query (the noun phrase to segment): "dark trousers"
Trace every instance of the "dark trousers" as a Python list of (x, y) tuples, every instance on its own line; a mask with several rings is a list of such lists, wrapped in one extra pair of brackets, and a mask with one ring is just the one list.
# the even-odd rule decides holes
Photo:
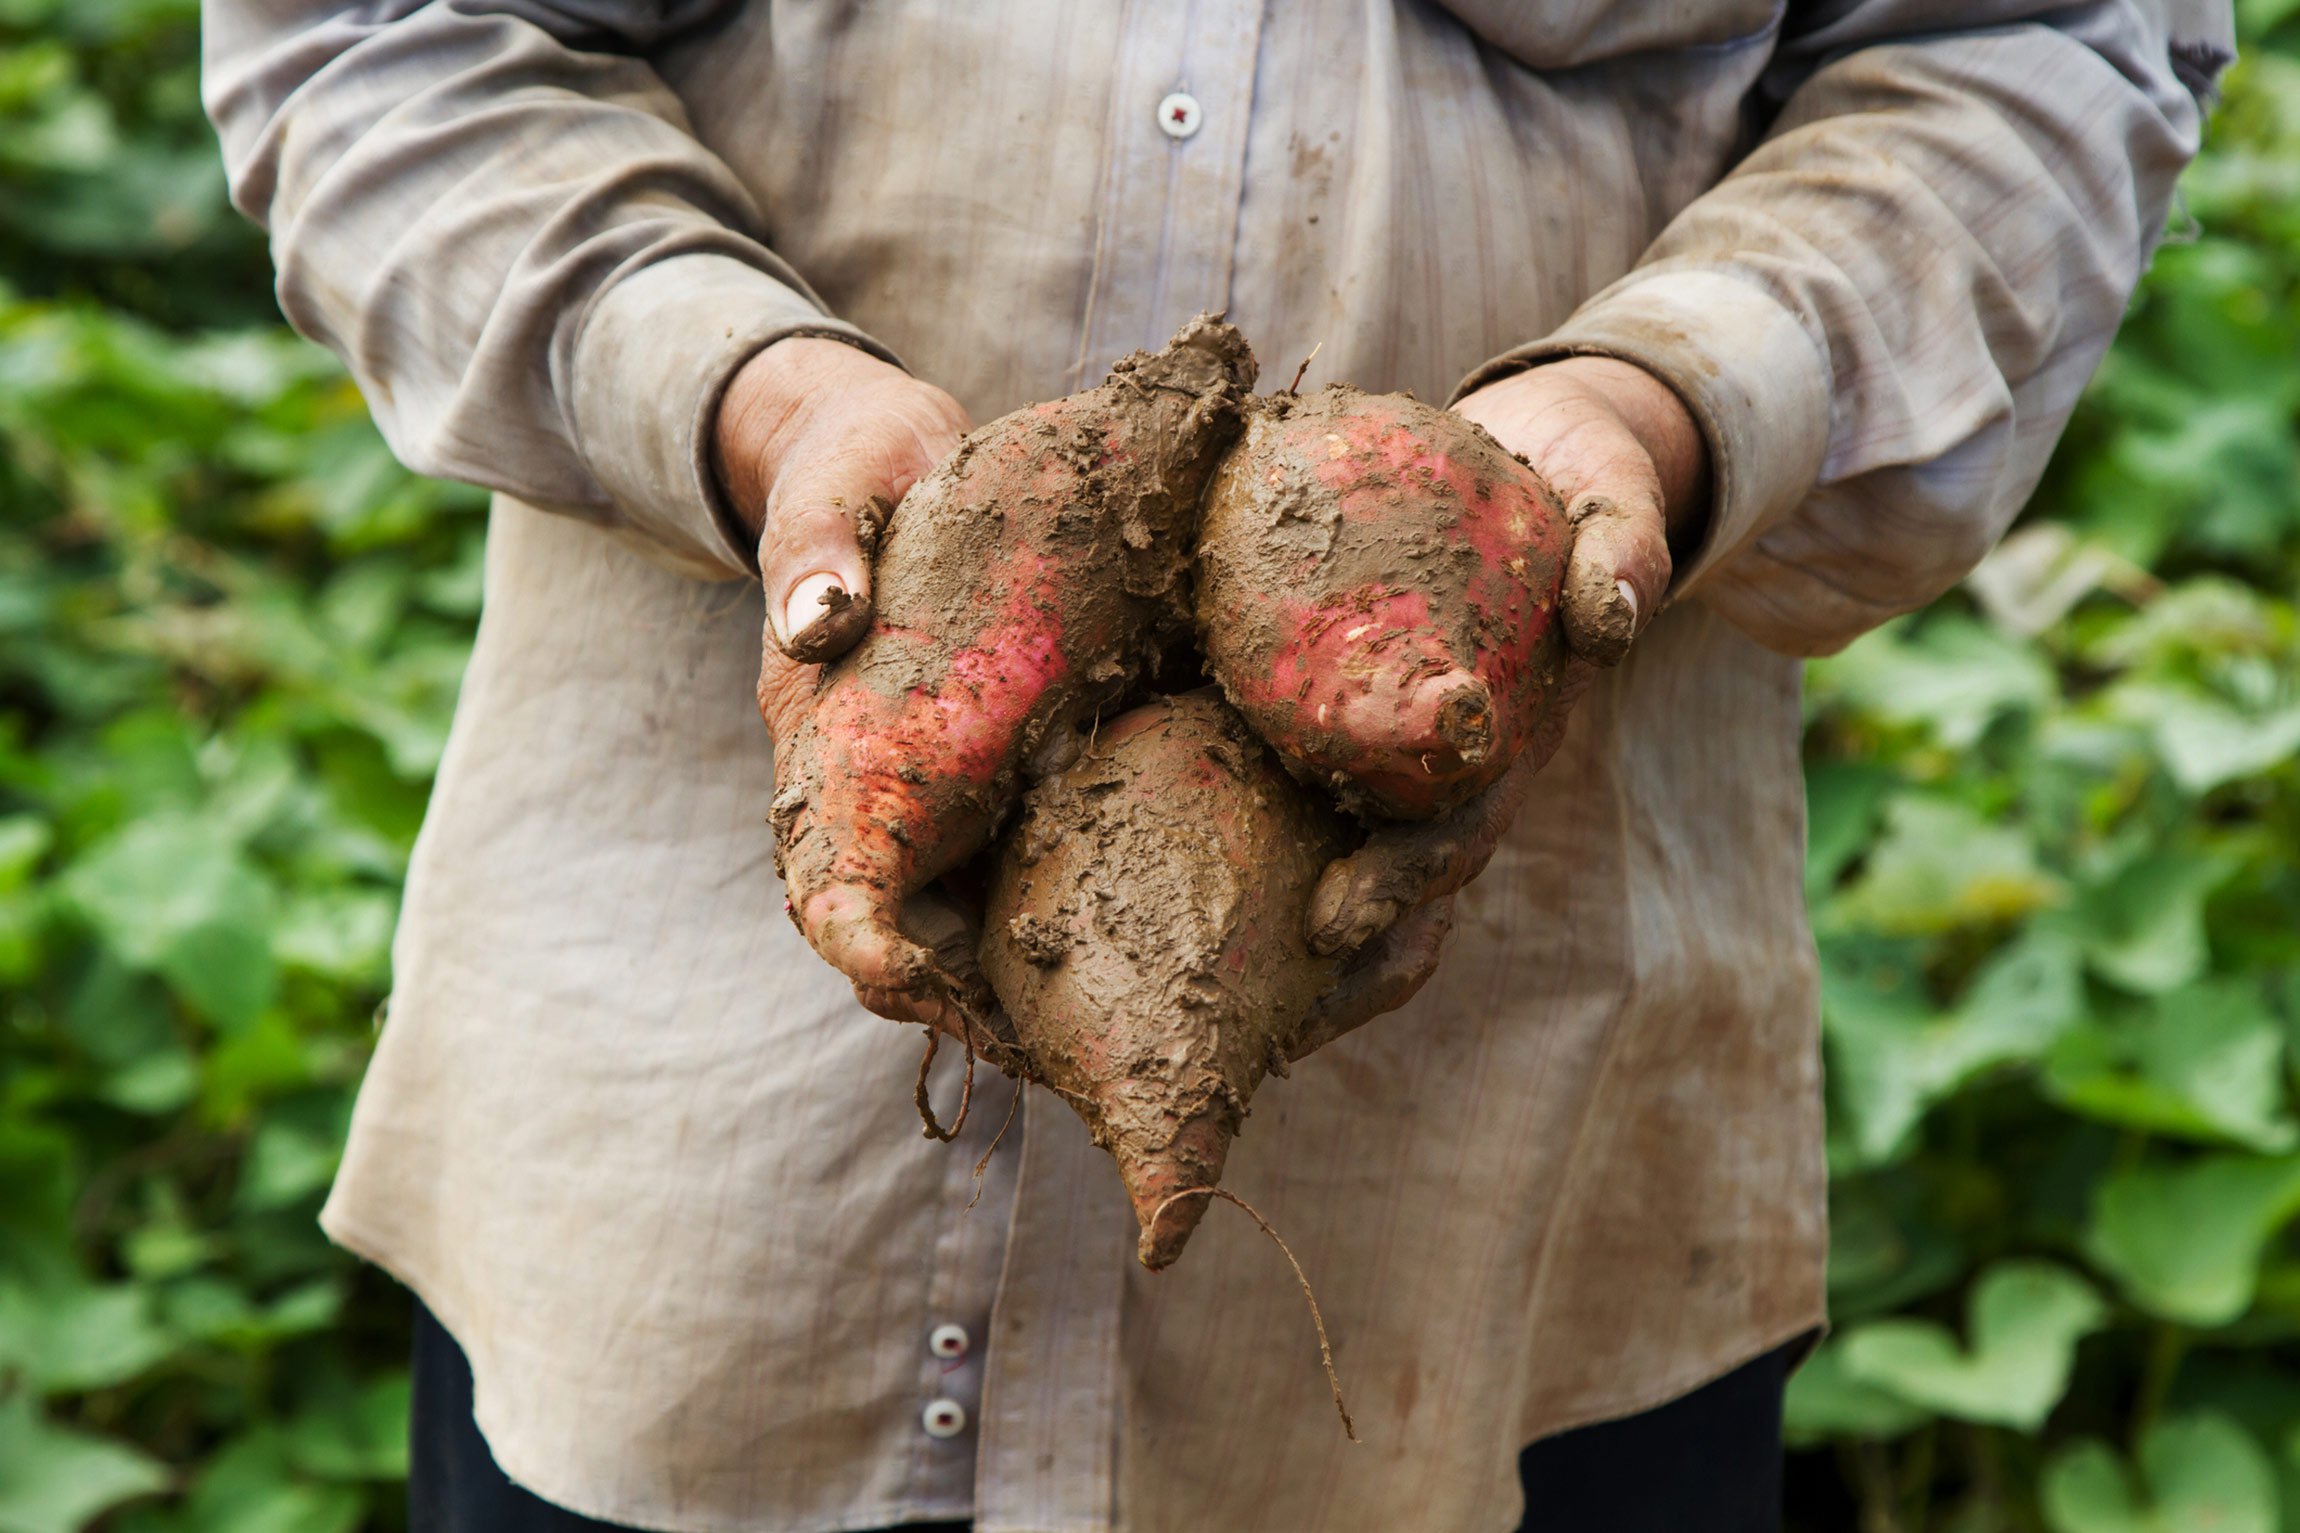
[[(1778, 1533), (1781, 1520), (1781, 1404), (1787, 1374), (1801, 1342), (1766, 1355), (1686, 1397), (1639, 1415), (1572, 1431), (1528, 1447), (1519, 1460), (1530, 1515), (1521, 1533)], [(415, 1319), (409, 1496), (409, 1533), (631, 1533), (557, 1507), (512, 1484), (495, 1463), (475, 1424), (472, 1375), (461, 1349), (420, 1304)], [(910, 1524), (898, 1533), (967, 1533), (965, 1524)]]

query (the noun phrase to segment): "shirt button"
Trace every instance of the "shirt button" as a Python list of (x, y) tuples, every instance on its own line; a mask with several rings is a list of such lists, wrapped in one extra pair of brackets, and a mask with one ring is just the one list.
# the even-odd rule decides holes
[(970, 1337), (965, 1328), (956, 1324), (943, 1324), (934, 1328), (928, 1340), (928, 1349), (933, 1356), (948, 1360), (963, 1358), (970, 1348)]
[(946, 1399), (937, 1399), (927, 1404), (922, 1415), (923, 1430), (931, 1437), (939, 1439), (953, 1438), (965, 1430), (967, 1423), (967, 1412), (959, 1403)]
[(1164, 97), (1158, 105), (1157, 118), (1160, 128), (1170, 137), (1180, 140), (1194, 136), (1201, 126), (1202, 112), (1199, 102), (1189, 93), (1175, 92)]

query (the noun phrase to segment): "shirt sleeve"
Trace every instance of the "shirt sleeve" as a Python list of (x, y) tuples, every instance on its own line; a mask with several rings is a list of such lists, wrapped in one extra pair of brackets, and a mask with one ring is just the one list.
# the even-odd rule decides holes
[(1722, 182), (1684, 208), (1629, 274), (1596, 295), (1550, 337), (1488, 362), (1462, 388), (1565, 354), (1606, 354), (1634, 361), (1673, 385), (1702, 426), (1711, 452), (1714, 498), (1705, 544), (1679, 568), (1678, 593), (1698, 596), (1758, 641), (1785, 654), (1822, 654), (1951, 587), (1988, 551), (2031, 493), (2084, 384), (2102, 357), (2163, 226), (2177, 175), (2197, 149), (2203, 96), (2232, 49), (2226, 0), (1837, 0), (1792, 8), (1765, 90), (1779, 108), (1759, 144)]
[(826, 314), (807, 285), (763, 244), (760, 212), (728, 166), (693, 136), (681, 105), (643, 54), (710, 16), (713, 4), (611, 0), (499, 1), (206, 0), (203, 95), (223, 144), (235, 205), (269, 230), (285, 317), (347, 363), (394, 452), (414, 470), (498, 489), (627, 535), (658, 561), (703, 577), (734, 578), (754, 570), (755, 553), (713, 481), (707, 433), (720, 392), (745, 359), (791, 335), (833, 336), (895, 360), (866, 336)]

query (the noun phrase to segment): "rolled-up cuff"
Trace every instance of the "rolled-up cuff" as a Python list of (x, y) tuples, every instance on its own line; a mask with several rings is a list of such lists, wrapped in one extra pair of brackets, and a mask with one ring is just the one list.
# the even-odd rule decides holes
[(1455, 392), (1454, 399), (1498, 378), (1567, 355), (1604, 355), (1634, 363), (1667, 383), (1682, 398), (1704, 432), (1710, 457), (1713, 506), (1700, 548), (1677, 567), (1672, 594), (1688, 595), (1711, 569), (1789, 513), (1812, 491), (1822, 468), (1830, 428), (1831, 377), (1827, 354), (1794, 313), (1749, 280), (1709, 270), (1670, 269), (1629, 275), (1589, 301), (1551, 336), (1495, 357), (1468, 375)]
[(712, 425), (721, 396), (738, 370), (759, 351), (779, 340), (806, 335), (843, 340), (898, 366), (900, 359), (858, 329), (824, 314), (805, 294), (768, 273), (726, 254), (702, 253), (676, 256), (641, 267), (604, 290), (590, 308), (575, 343), (570, 392), (575, 440), (588, 468), (615, 504), (625, 527), (664, 549), (671, 563), (690, 573), (721, 580), (757, 575), (756, 549), (716, 480), (710, 457)]

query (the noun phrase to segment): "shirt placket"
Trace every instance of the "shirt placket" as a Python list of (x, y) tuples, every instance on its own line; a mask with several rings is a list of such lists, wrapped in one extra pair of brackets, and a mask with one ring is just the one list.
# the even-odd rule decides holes
[(985, 1356), (974, 1503), (976, 1533), (1097, 1533), (1111, 1526), (1119, 1384), (1118, 1311), (1133, 1240), (1131, 1215), (1109, 1161), (1092, 1144), (1083, 1125), (1057, 1097), (1030, 1090), (1023, 1105), (1023, 1147), (1007, 1252)]
[[(1112, 1527), (1121, 1405), (1120, 1308), (1137, 1232), (1117, 1176), (1075, 1115), (1054, 1096), (1033, 1090), (1023, 1106), (1023, 1139), (1004, 1267), (984, 1358), (974, 1501), (977, 1533), (1100, 1533)], [(1193, 313), (1227, 307), (1262, 18), (1262, 0), (1131, 0), (1120, 28), (1092, 277), (1075, 369), (1077, 387), (1092, 385), (1117, 356), (1160, 345)]]
[(1025, 1089), (985, 1071), (958, 1139), (946, 1147), (939, 1201), (939, 1221), (927, 1291), (927, 1308), (909, 1337), (919, 1365), (915, 1446), (905, 1504), (914, 1511), (935, 1516), (961, 1515), (971, 1502), (976, 1440), (993, 1307), (1009, 1239), (1003, 1222), (1011, 1209), (1019, 1170), (1015, 1150), (999, 1147), (1010, 1106), (1020, 1119), (1014, 1094)]
[(1195, 312), (1227, 308), (1263, 11), (1262, 0), (1133, 0), (1126, 7), (1105, 138), (1109, 153), (1098, 213), (1094, 266), (1074, 374), (1078, 388), (1096, 383), (1111, 361), (1133, 349), (1158, 347)]

